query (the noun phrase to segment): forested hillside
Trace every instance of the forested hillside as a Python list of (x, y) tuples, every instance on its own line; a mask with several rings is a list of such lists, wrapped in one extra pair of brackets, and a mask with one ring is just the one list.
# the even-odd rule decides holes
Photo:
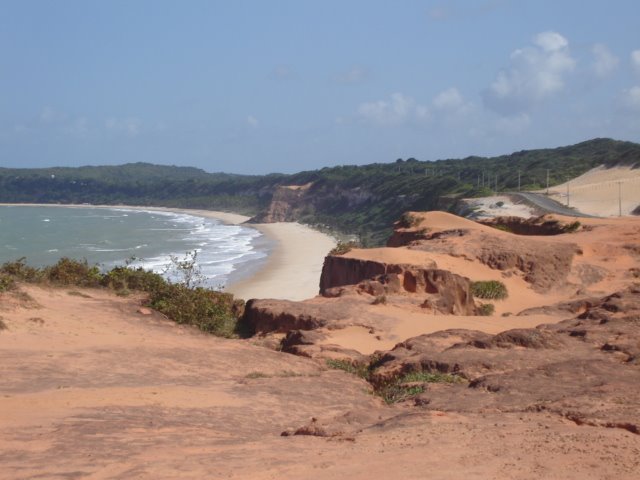
[(383, 241), (391, 224), (405, 210), (450, 209), (456, 197), (488, 195), (492, 190), (507, 191), (517, 189), (519, 174), (522, 189), (534, 189), (544, 187), (548, 169), (551, 184), (561, 183), (599, 165), (640, 164), (640, 144), (604, 139), (595, 139), (574, 145), (552, 149), (529, 150), (496, 157), (472, 157), (434, 161), (404, 160), (399, 159), (392, 163), (331, 167), (289, 175), (279, 174), (252, 176), (205, 172), (197, 168), (166, 166), (138, 163), (115, 166), (33, 169), (0, 169), (0, 202), (124, 204), (216, 209), (255, 215), (265, 211), (284, 185), (311, 185), (295, 197), (295, 206), (287, 211), (285, 219), (324, 224), (347, 233), (358, 233), (367, 244), (377, 244)]

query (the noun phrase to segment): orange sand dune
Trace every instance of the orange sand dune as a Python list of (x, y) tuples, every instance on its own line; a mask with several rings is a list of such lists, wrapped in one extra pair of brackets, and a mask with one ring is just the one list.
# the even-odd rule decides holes
[[(321, 363), (255, 346), (250, 341), (218, 339), (178, 325), (155, 315), (139, 315), (137, 299), (114, 297), (102, 291), (25, 287), (33, 302), (8, 294), (0, 295), (0, 315), (7, 328), (0, 332), (0, 477), (10, 479), (48, 478), (139, 479), (205, 478), (278, 479), (421, 479), (425, 478), (454, 479), (635, 478), (637, 473), (638, 437), (624, 430), (581, 426), (547, 415), (531, 413), (498, 413), (468, 414), (422, 411), (406, 406), (388, 407), (369, 393), (369, 385), (352, 375), (328, 369)], [(346, 434), (336, 437), (280, 436), (281, 431), (309, 423), (312, 418), (339, 418)]]

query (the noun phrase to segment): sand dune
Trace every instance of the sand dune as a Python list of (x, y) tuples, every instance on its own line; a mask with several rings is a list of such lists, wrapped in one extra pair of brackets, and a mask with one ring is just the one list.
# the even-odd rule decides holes
[(575, 208), (584, 213), (598, 216), (607, 217), (622, 215), (630, 215), (632, 211), (640, 205), (640, 168), (624, 167), (605, 168), (601, 166), (591, 170), (580, 176), (575, 178), (568, 182), (550, 188), (549, 192), (552, 197), (563, 204), (567, 204), (567, 189), (569, 193), (568, 204)]

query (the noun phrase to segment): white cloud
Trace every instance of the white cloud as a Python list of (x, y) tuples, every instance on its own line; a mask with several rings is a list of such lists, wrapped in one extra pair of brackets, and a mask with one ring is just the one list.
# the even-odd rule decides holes
[(247, 124), (251, 127), (256, 128), (259, 126), (259, 122), (257, 118), (252, 115), (248, 115), (246, 120)]
[(624, 106), (629, 109), (636, 111), (640, 111), (640, 86), (634, 86), (629, 89), (623, 91), (622, 100)]
[(541, 48), (547, 52), (553, 52), (557, 51), (562, 50), (568, 47), (568, 41), (563, 36), (556, 32), (548, 31), (537, 34), (534, 38), (534, 44)]
[(458, 109), (464, 105), (464, 100), (462, 96), (455, 86), (450, 88), (440, 93), (434, 98), (433, 103), (436, 108), (446, 110), (454, 110)]
[(424, 120), (428, 119), (429, 112), (427, 107), (417, 104), (414, 99), (401, 93), (393, 93), (388, 101), (384, 100), (363, 103), (358, 108), (358, 115), (363, 119), (369, 122), (379, 125), (397, 125), (406, 122)]
[(534, 45), (515, 50), (510, 57), (510, 68), (499, 72), (496, 78), (484, 94), (485, 104), (498, 112), (510, 114), (525, 111), (544, 99), (561, 91), (564, 87), (566, 75), (574, 70), (576, 62), (569, 53), (568, 42), (563, 36), (555, 32), (544, 32), (537, 35), (533, 40)]
[(134, 137), (140, 134), (142, 125), (142, 121), (135, 117), (129, 117), (121, 119), (111, 117), (105, 120), (105, 127), (109, 130), (120, 133), (124, 133), (126, 135), (130, 137)]
[(347, 71), (340, 74), (335, 77), (335, 80), (340, 83), (347, 84), (354, 84), (363, 82), (368, 77), (368, 72), (362, 67), (358, 66), (354, 66)]
[(609, 51), (609, 50), (604, 44), (597, 44), (593, 46), (592, 51), (594, 58), (592, 65), (593, 70), (598, 77), (605, 77), (612, 73), (617, 67), (619, 63), (619, 59)]
[(631, 52), (630, 56), (631, 60), (632, 67), (635, 69), (638, 74), (640, 74), (640, 49)]

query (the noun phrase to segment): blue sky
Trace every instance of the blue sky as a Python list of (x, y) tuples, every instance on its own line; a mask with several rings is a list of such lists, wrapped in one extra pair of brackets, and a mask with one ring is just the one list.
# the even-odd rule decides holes
[(587, 1), (503, 0), (452, 1), (386, 0), (70, 1), (0, 0), (0, 167), (70, 166), (143, 162), (196, 166), (211, 171), (242, 173), (292, 172), (341, 164), (359, 164), (413, 157), (423, 160), (509, 153), (517, 150), (565, 145), (600, 136), (640, 142), (640, 3), (636, 0)]

